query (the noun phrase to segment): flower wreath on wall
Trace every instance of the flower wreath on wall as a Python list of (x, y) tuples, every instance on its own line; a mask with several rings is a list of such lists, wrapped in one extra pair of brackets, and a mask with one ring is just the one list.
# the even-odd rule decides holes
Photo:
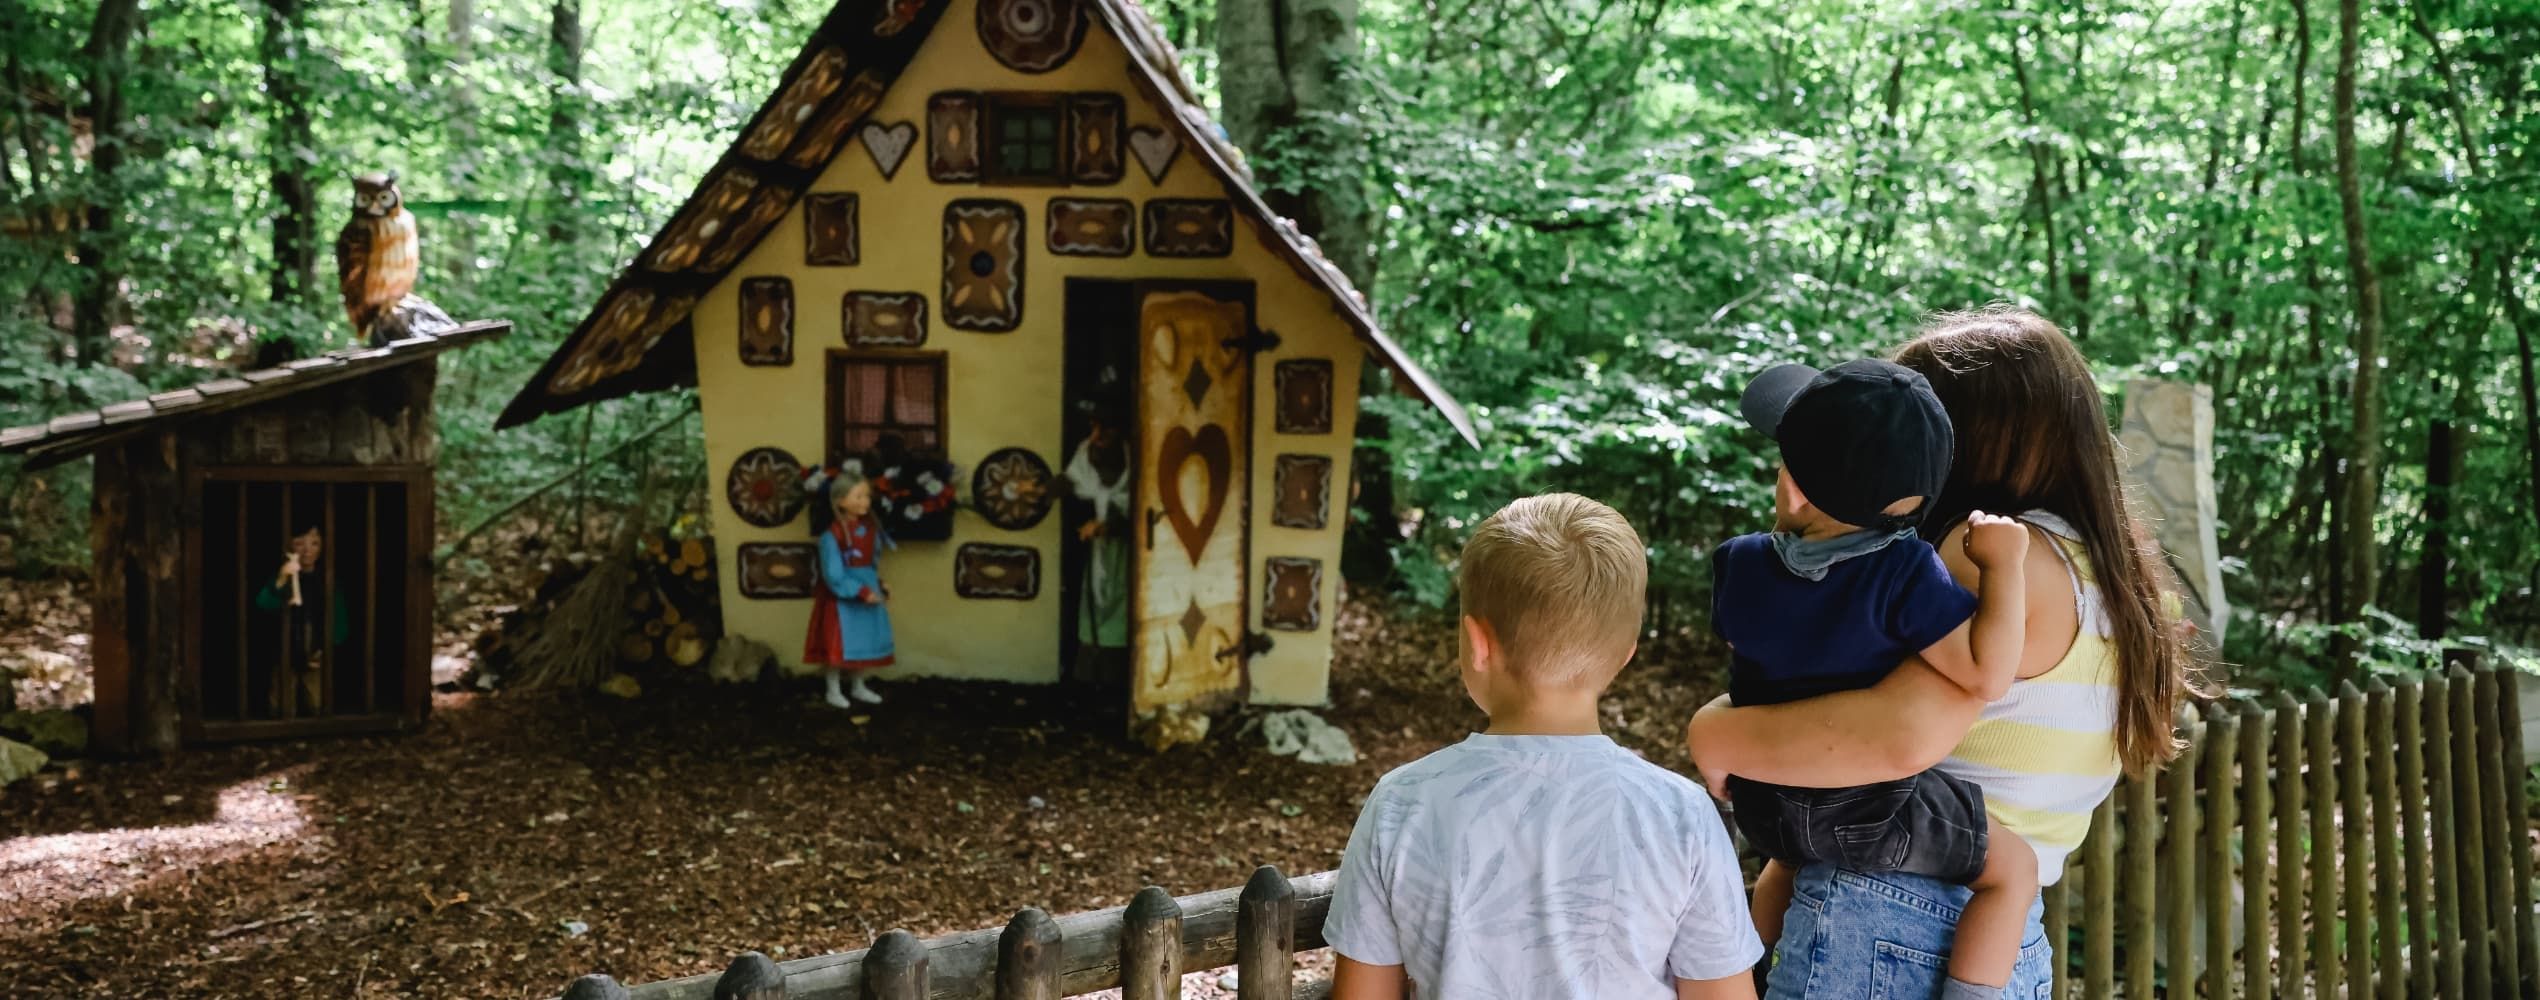
[[(843, 473), (867, 477), (873, 484), (874, 514), (880, 519), (886, 532), (896, 541), (939, 541), (951, 538), (956, 501), (954, 468), (951, 463), (927, 456), (910, 454), (886, 448), (874, 453), (851, 454), (825, 466), (805, 470), (803, 487), (807, 496), (824, 499), (828, 481)], [(825, 502), (812, 503), (814, 535), (823, 530), (832, 514)]]

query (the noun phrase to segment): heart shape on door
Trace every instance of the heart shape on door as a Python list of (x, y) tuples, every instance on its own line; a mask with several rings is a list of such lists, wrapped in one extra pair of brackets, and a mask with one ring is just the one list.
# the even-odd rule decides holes
[[(1198, 565), (1202, 552), (1226, 506), (1228, 486), (1232, 468), (1230, 439), (1222, 425), (1203, 425), (1195, 435), (1185, 427), (1174, 427), (1161, 439), (1156, 471), (1165, 516), (1183, 545), (1193, 565)], [(1201, 498), (1203, 510), (1197, 518), (1191, 516), (1189, 500), (1182, 493), (1182, 472), (1185, 464), (1195, 457), (1204, 463), (1205, 496)]]
[(904, 121), (894, 124), (867, 123), (861, 130), (860, 137), (884, 179), (892, 179), (917, 137), (917, 128), (913, 123)]

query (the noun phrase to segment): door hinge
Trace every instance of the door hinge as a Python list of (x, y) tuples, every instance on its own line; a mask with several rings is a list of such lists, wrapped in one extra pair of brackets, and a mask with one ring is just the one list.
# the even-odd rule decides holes
[(1258, 329), (1244, 335), (1228, 338), (1221, 342), (1223, 346), (1240, 349), (1255, 354), (1277, 349), (1282, 343), (1280, 336), (1274, 330)]

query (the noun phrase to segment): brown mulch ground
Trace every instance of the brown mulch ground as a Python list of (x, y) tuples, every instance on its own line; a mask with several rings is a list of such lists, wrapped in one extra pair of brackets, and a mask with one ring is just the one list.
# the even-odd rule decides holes
[[(1153, 756), (1124, 742), (1116, 706), (1067, 689), (922, 682), (884, 685), (889, 704), (852, 716), (818, 704), (815, 686), (716, 688), (657, 684), (638, 700), (438, 694), (430, 724), (414, 735), (199, 749), (162, 762), (72, 763), (0, 793), (0, 993), (16, 997), (551, 996), (577, 974), (602, 970), (630, 983), (712, 971), (748, 948), (787, 958), (862, 947), (892, 926), (930, 935), (999, 924), (1024, 904), (1058, 913), (1115, 905), (1149, 882), (1186, 893), (1239, 884), (1258, 863), (1301, 874), (1334, 866), (1363, 793), (1382, 772), (1459, 737), (1481, 720), (1452, 677), (1452, 632), (1437, 622), (1403, 623), (1362, 602), (1343, 610), (1344, 648), (1328, 718), (1351, 733), (1364, 759), (1354, 767), (1313, 767), (1260, 752), (1257, 737)], [(1647, 661), (1628, 672), (1606, 711), (1616, 737), (1681, 770), (1680, 726), (1706, 689)]]

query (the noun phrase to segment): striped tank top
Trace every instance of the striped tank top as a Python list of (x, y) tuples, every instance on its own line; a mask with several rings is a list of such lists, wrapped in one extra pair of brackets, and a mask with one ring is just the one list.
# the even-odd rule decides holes
[(2015, 681), (2005, 696), (1987, 706), (1976, 724), (1938, 769), (1981, 786), (1990, 816), (2029, 843), (2037, 855), (2041, 885), (2060, 880), (2067, 856), (2084, 841), (2093, 811), (2113, 790), (2122, 770), (2116, 743), (2118, 665), (2108, 617), (2089, 572), (2086, 549), (2071, 525), (2053, 515), (2033, 510), (2019, 518), (2046, 533), (2071, 582), (2079, 627), (2071, 648), (2052, 668), (2036, 676)]

